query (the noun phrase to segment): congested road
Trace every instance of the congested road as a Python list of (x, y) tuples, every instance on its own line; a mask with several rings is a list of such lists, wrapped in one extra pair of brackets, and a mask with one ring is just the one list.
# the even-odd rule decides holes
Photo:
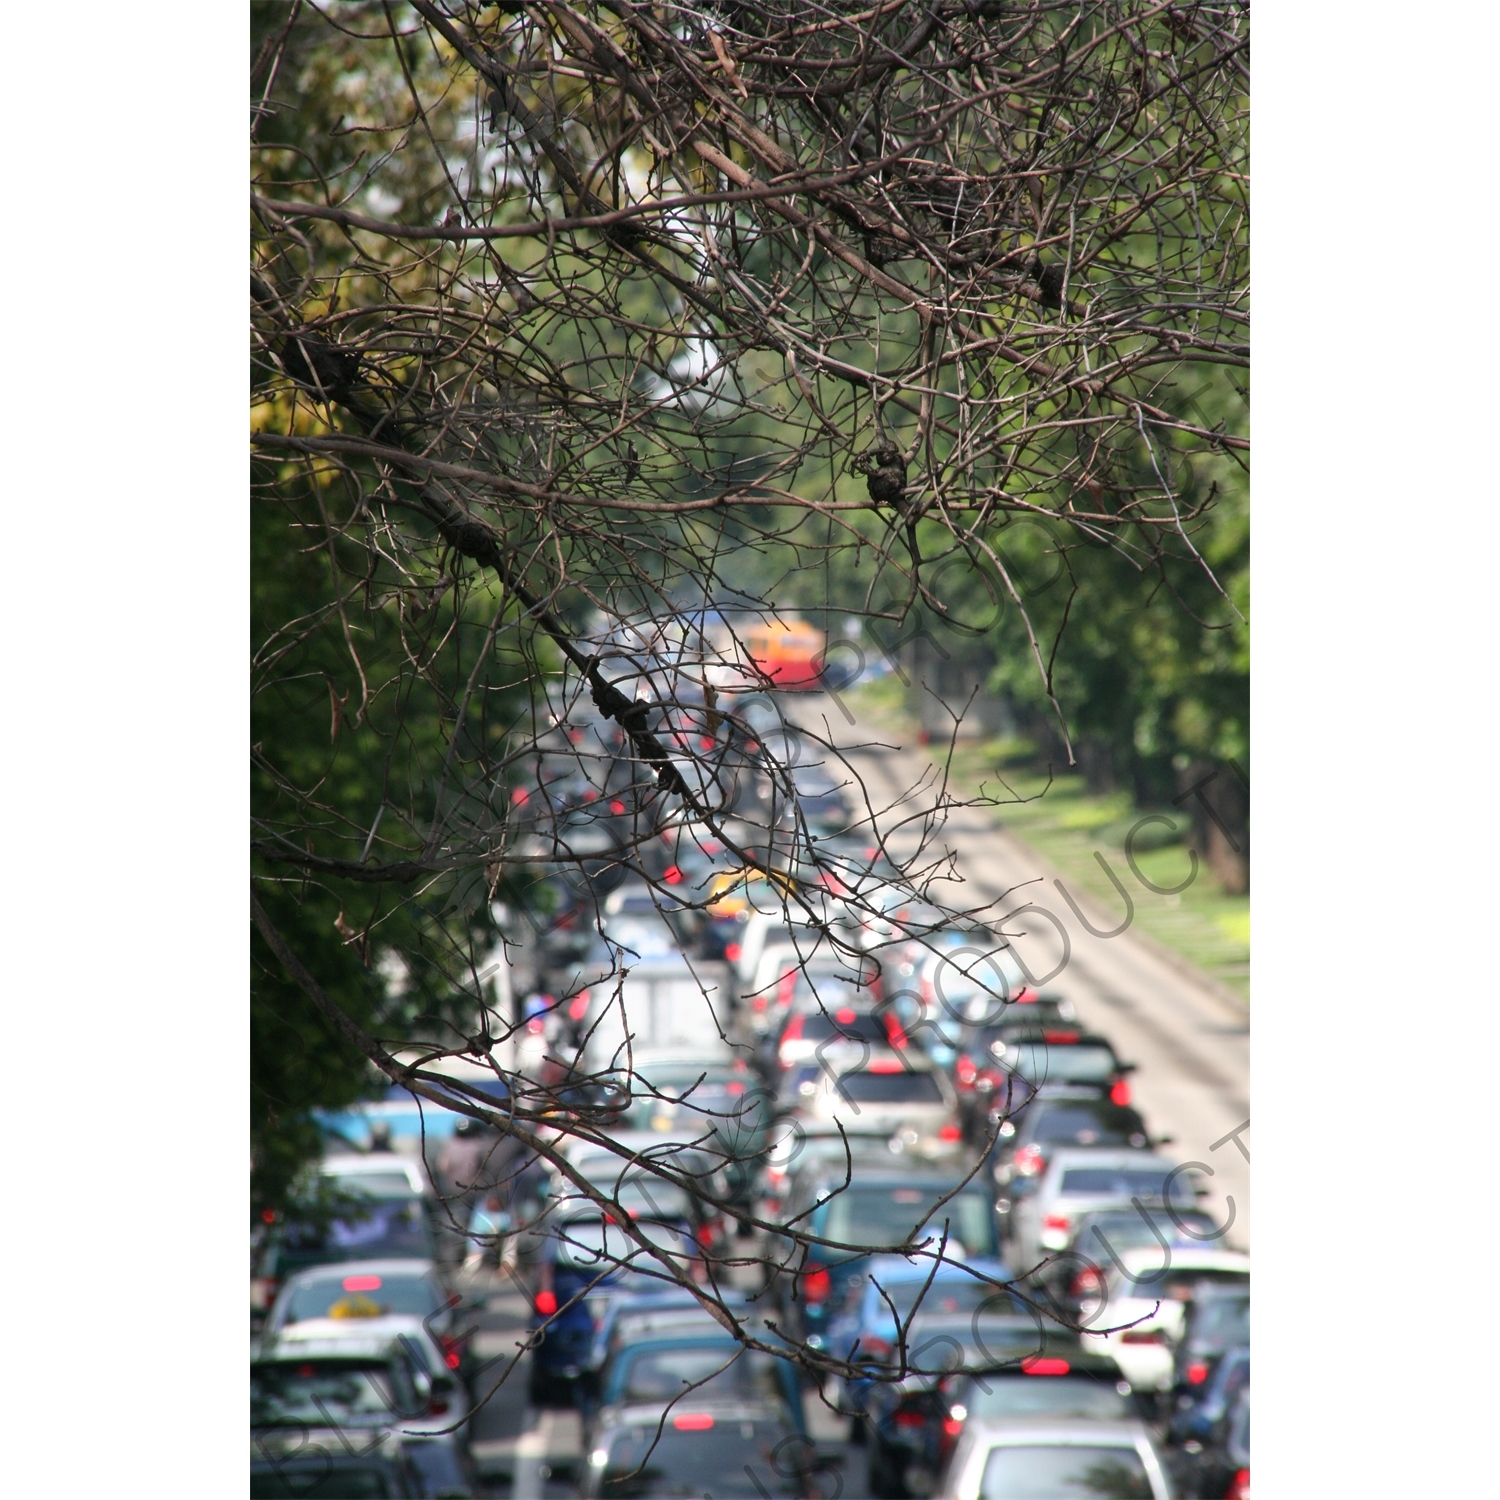
[[(1229, 1226), (1224, 1245), (1249, 1250), (1248, 1016), (1237, 1000), (1130, 930), (1108, 940), (1089, 934), (1057, 892), (1057, 873), (1041, 857), (1004, 831), (987, 810), (955, 806), (940, 815), (928, 848), (953, 850), (962, 887), (950, 890), (955, 905), (971, 908), (993, 901), (1001, 917), (1027, 905), (1043, 906), (1067, 929), (1067, 962), (1048, 983), (1069, 997), (1086, 1029), (1106, 1034), (1139, 1069), (1131, 1076), (1137, 1106), (1159, 1136), (1171, 1138), (1163, 1154), (1204, 1167), (1210, 1194), (1202, 1202), (1217, 1223)], [(486, 1403), (480, 1384), (471, 1451), (484, 1493), (547, 1500), (576, 1493), (581, 1426), (575, 1412), (528, 1405), (525, 1360)], [(792, 720), (846, 748), (845, 754), (875, 809), (891, 808), (890, 824), (914, 831), (923, 821), (912, 817), (935, 804), (930, 760), (919, 750), (890, 747), (868, 723), (851, 724), (823, 695), (808, 694), (782, 700)], [(477, 1288), (484, 1303), (476, 1352), (502, 1370), (525, 1336), (531, 1309), (524, 1291), (499, 1280)], [(809, 1393), (805, 1403), (809, 1431), (823, 1452), (841, 1459), (839, 1493), (852, 1497), (866, 1493), (864, 1460), (849, 1439), (849, 1426)], [(1064, 953), (1054, 924), (1024, 913), (1002, 924), (1034, 974), (1055, 970)], [(1097, 931), (1110, 932), (1120, 921), (1075, 891), (1085, 917)], [(892, 835), (889, 848), (897, 857), (915, 847), (915, 831)]]

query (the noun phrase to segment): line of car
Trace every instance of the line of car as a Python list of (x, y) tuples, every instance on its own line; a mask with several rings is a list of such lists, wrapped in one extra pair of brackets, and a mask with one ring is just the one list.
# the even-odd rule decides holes
[[(1198, 1206), (1205, 1189), (1166, 1154), (1132, 1101), (1131, 1065), (1079, 1023), (1065, 996), (1037, 991), (1003, 937), (952, 921), (901, 891), (883, 851), (854, 836), (848, 799), (832, 784), (810, 800), (809, 830), (825, 859), (814, 881), (735, 868), (721, 844), (670, 822), (656, 834), (654, 880), (559, 881), (552, 922), (532, 943), (538, 986), (525, 1011), (536, 1046), (518, 1072), (609, 1126), (614, 1151), (556, 1134), (567, 1169), (530, 1161), (463, 1197), (460, 1230), (440, 1252), (430, 1183), (417, 1163), (377, 1152), (326, 1157), (323, 1176), (365, 1197), (363, 1213), (278, 1232), (261, 1280), (269, 1310), (253, 1367), (260, 1439), (274, 1441), (280, 1414), (343, 1410), (378, 1435), (385, 1493), (467, 1494), (468, 1357), (452, 1269), (511, 1275), (530, 1301), (529, 1399), (581, 1412), (580, 1494), (602, 1500), (672, 1495), (820, 1495), (859, 1488), (810, 1434), (807, 1403), (824, 1402), (866, 1454), (869, 1492), (882, 1497), (1209, 1496), (1248, 1500), (1248, 1260)], [(730, 1281), (738, 1320), (763, 1348), (747, 1348), (683, 1286)], [(265, 1458), (263, 1494), (286, 1469)], [(843, 1371), (811, 1376), (819, 1357)]]

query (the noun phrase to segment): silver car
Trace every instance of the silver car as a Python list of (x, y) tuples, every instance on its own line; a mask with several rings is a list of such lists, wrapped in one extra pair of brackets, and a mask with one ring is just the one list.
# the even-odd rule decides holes
[(802, 1066), (812, 1075), (797, 1082), (798, 1068), (790, 1071), (787, 1079), (797, 1087), (796, 1113), (811, 1124), (842, 1123), (848, 1131), (889, 1136), (893, 1148), (925, 1160), (948, 1159), (963, 1152), (956, 1092), (946, 1076), (926, 1054), (910, 1047), (899, 1051), (863, 1043), (820, 1043), (816, 1059)]
[(941, 1500), (1032, 1500), (1044, 1494), (1050, 1500), (1095, 1500), (1106, 1495), (1121, 1500), (1174, 1500), (1168, 1473), (1145, 1425), (1136, 1421), (992, 1419), (969, 1421), (957, 1445), (937, 1493)]
[(1107, 1208), (1130, 1208), (1135, 1198), (1147, 1203), (1162, 1203), (1169, 1192), (1173, 1206), (1183, 1210), (1194, 1208), (1201, 1187), (1194, 1173), (1177, 1171), (1173, 1161), (1146, 1149), (1058, 1148), (1034, 1191), (1017, 1201), (1009, 1214), (1010, 1261), (1019, 1274), (1027, 1272), (1045, 1257), (1063, 1251), (1070, 1243), (1073, 1225), (1081, 1214)]

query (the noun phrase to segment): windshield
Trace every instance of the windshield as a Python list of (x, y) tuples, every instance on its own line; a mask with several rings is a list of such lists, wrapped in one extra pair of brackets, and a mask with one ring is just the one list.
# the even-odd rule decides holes
[(992, 1254), (994, 1244), (993, 1212), (988, 1193), (966, 1190), (953, 1197), (936, 1213), (936, 1224), (927, 1224), (935, 1203), (952, 1189), (950, 1184), (939, 1187), (851, 1187), (829, 1200), (823, 1236), (840, 1243), (863, 1246), (893, 1245), (901, 1242), (920, 1226), (926, 1226), (924, 1234), (941, 1235), (943, 1219), (949, 1221), (949, 1254), (954, 1253), (956, 1241), (970, 1255)]
[(1194, 1313), (1191, 1341), (1195, 1349), (1224, 1349), (1248, 1345), (1250, 1341), (1249, 1312), (1250, 1305), (1248, 1291), (1243, 1297), (1229, 1296), (1216, 1296), (1199, 1302)]
[(1117, 1107), (1092, 1106), (1086, 1103), (1048, 1106), (1038, 1112), (1030, 1124), (1030, 1133), (1035, 1140), (1046, 1143), (1075, 1142), (1086, 1145), (1124, 1143), (1133, 1134), (1141, 1131), (1141, 1121), (1133, 1112)]
[(1111, 1080), (1116, 1070), (1116, 1061), (1110, 1047), (1094, 1044), (1051, 1045), (1046, 1043), (1024, 1041), (1007, 1044), (1003, 1060), (1007, 1066), (1033, 1083), (1056, 1082), (1102, 1083)]
[(404, 1387), (400, 1392), (392, 1390), (392, 1367), (380, 1361), (316, 1360), (255, 1365), (251, 1372), (251, 1426), (309, 1425), (326, 1427), (339, 1420), (390, 1420), (400, 1405), (409, 1413), (415, 1410), (413, 1393)]
[(370, 1273), (320, 1277), (295, 1286), (286, 1305), (284, 1321), (288, 1324), (320, 1317), (372, 1316), (394, 1314), (425, 1317), (444, 1305), (433, 1284), (421, 1276)]
[(944, 1103), (943, 1095), (934, 1075), (926, 1072), (909, 1073), (903, 1070), (883, 1073), (860, 1071), (841, 1074), (837, 1082), (837, 1092), (845, 1101), (885, 1105), (899, 1104), (940, 1105)]
[(691, 1398), (705, 1400), (777, 1401), (779, 1394), (771, 1356), (755, 1352), (740, 1353), (740, 1345), (723, 1343), (707, 1347), (684, 1347), (642, 1351), (633, 1356), (626, 1350), (625, 1384), (620, 1399), (632, 1401), (668, 1401), (689, 1393)]
[[(1168, 1171), (1160, 1168), (1107, 1167), (1067, 1168), (1062, 1174), (1059, 1190), (1062, 1195), (1155, 1199), (1165, 1200)], [(1174, 1204), (1192, 1204), (1193, 1190), (1186, 1173), (1178, 1173), (1172, 1182), (1171, 1198)]]
[(1139, 1455), (1133, 1447), (1065, 1446), (996, 1446), (989, 1454), (980, 1488), (980, 1500), (1070, 1500), (1152, 1500), (1151, 1482)]
[(950, 1275), (935, 1277), (929, 1287), (924, 1277), (881, 1286), (882, 1295), (878, 1295), (877, 1309), (888, 1309), (893, 1304), (897, 1315), (903, 1322), (915, 1311), (921, 1316), (964, 1314), (982, 1310), (986, 1316), (1026, 1315), (1026, 1308), (1007, 1291), (974, 1277)]
[[(800, 1450), (785, 1441), (790, 1435), (782, 1425), (763, 1421), (724, 1420), (694, 1412), (686, 1400), (675, 1407), (658, 1439), (655, 1424), (619, 1430), (609, 1440), (607, 1448), (590, 1454), (590, 1465), (603, 1467), (600, 1490), (603, 1500), (629, 1500), (649, 1496), (703, 1496), (706, 1490), (718, 1500), (765, 1500), (765, 1496), (796, 1496), (800, 1490), (792, 1461)], [(693, 1424), (681, 1430), (673, 1423)]]
[(339, 1500), (386, 1500), (406, 1491), (393, 1490), (388, 1472), (357, 1460), (336, 1459), (324, 1454), (315, 1463), (273, 1463), (253, 1468), (250, 1483), (250, 1500)]
[(837, 1037), (853, 1040), (865, 1040), (882, 1046), (888, 1044), (890, 1035), (883, 1021), (872, 1013), (859, 1013), (841, 1006), (830, 1015), (816, 1013), (803, 1016), (799, 1039), (810, 1042), (817, 1042)]
[[(556, 1253), (559, 1262), (590, 1274), (607, 1272), (634, 1256), (631, 1265), (660, 1270), (660, 1261), (641, 1247), (617, 1225), (608, 1225), (602, 1220), (576, 1222), (561, 1226), (556, 1231)], [(682, 1234), (671, 1226), (640, 1219), (633, 1226), (651, 1245), (678, 1258), (685, 1254)]]
[(1133, 1208), (1128, 1211), (1090, 1216), (1081, 1227), (1075, 1247), (1084, 1254), (1096, 1254), (1103, 1244), (1118, 1253), (1133, 1249), (1195, 1240), (1206, 1240), (1217, 1235), (1217, 1229), (1210, 1217), (1199, 1210), (1175, 1209), (1176, 1220), (1161, 1210), (1147, 1218)]
[(366, 1172), (347, 1172), (329, 1176), (336, 1188), (347, 1193), (378, 1198), (412, 1198), (416, 1195), (406, 1171), (396, 1170), (381, 1171), (375, 1170)]
[(959, 1400), (968, 1408), (969, 1418), (1083, 1418), (1103, 1420), (1128, 1420), (1134, 1415), (1127, 1395), (1120, 1394), (1115, 1380), (1075, 1373), (1062, 1376), (1036, 1376), (1019, 1373), (988, 1372), (982, 1377), (985, 1388), (976, 1380), (967, 1381)]

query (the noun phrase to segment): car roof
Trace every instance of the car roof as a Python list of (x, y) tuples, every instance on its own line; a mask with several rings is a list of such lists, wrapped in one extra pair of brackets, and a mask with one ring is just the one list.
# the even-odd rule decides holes
[(1171, 1171), (1177, 1164), (1148, 1148), (1092, 1147), (1059, 1147), (1053, 1155), (1049, 1170), (1056, 1173), (1067, 1167), (1159, 1167), (1164, 1171)]
[(1150, 1433), (1143, 1423), (1134, 1420), (1113, 1421), (1088, 1418), (1058, 1419), (1041, 1419), (1033, 1416), (1010, 1418), (970, 1418), (967, 1427), (979, 1445), (987, 1444), (991, 1446), (1012, 1444), (1104, 1447), (1133, 1446), (1141, 1439), (1150, 1440)]
[(747, 1421), (773, 1422), (781, 1426), (789, 1425), (784, 1408), (778, 1403), (737, 1400), (694, 1400), (689, 1396), (667, 1402), (639, 1403), (614, 1407), (607, 1431), (629, 1426), (654, 1426), (665, 1418), (669, 1427), (673, 1417), (693, 1413), (709, 1413), (718, 1421)]
[(436, 1264), (431, 1259), (415, 1258), (389, 1258), (325, 1263), (304, 1267), (288, 1277), (285, 1285), (289, 1286), (295, 1283), (373, 1274), (385, 1277), (429, 1276), (436, 1278)]
[[(1225, 1249), (1201, 1249), (1181, 1248), (1174, 1245), (1171, 1252), (1169, 1265), (1163, 1269), (1196, 1271), (1241, 1270), (1248, 1274), (1250, 1270), (1250, 1256), (1242, 1252)], [(1159, 1246), (1153, 1245), (1124, 1251), (1118, 1258), (1121, 1265), (1128, 1271), (1153, 1268), (1162, 1264), (1162, 1252)]]

